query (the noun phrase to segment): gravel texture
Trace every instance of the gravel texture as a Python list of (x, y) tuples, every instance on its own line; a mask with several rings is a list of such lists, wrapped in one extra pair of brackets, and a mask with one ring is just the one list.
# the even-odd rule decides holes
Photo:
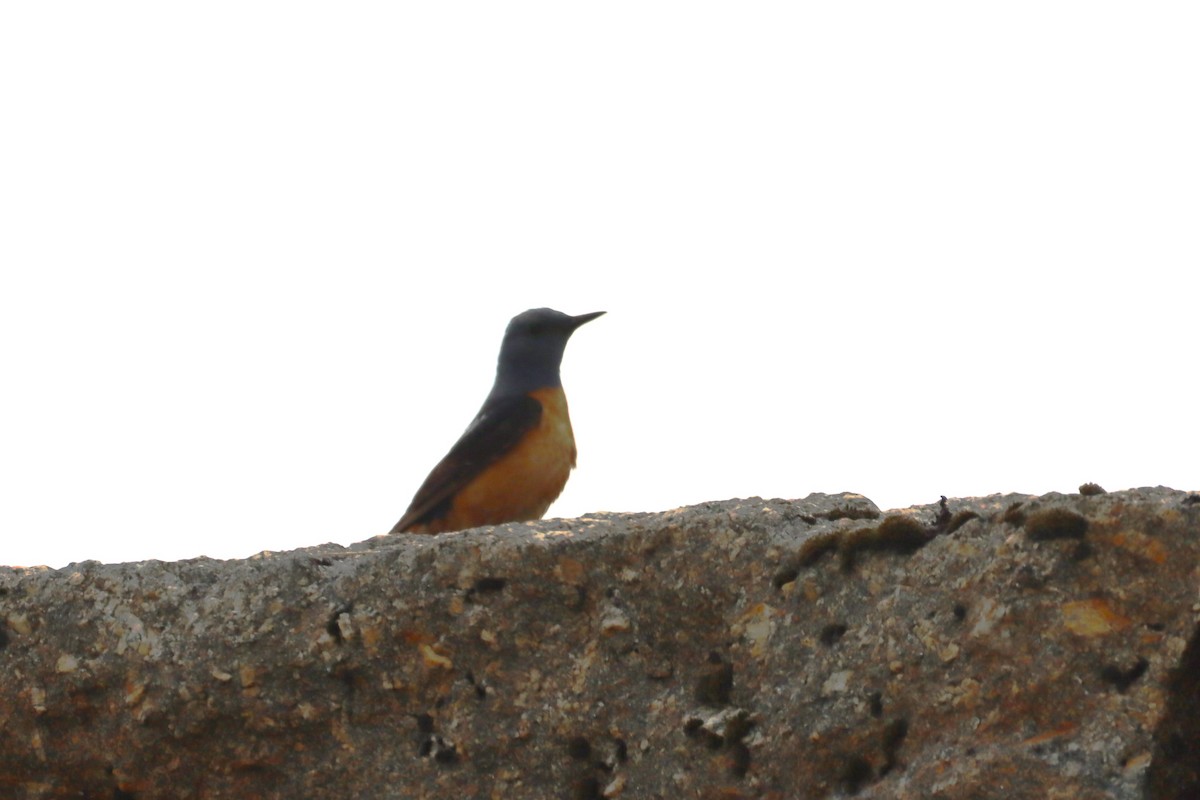
[(1107, 493), (1094, 485), (1081, 494), (968, 498), (883, 513), (861, 495), (813, 495), (802, 500), (732, 500), (652, 514), (604, 514), (440, 535), (379, 537), (349, 548), (329, 545), (232, 561), (77, 563), (60, 570), (0, 567), (0, 792), (3, 798), (750, 798), (1173, 798), (1200, 797), (1200, 497), (1162, 487)]

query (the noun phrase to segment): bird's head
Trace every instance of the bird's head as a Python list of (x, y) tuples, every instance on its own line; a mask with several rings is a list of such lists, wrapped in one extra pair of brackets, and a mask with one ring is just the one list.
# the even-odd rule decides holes
[(513, 318), (506, 329), (499, 357), (496, 383), (493, 393), (527, 392), (539, 388), (560, 385), (559, 369), (568, 339), (577, 328), (606, 312), (596, 312), (573, 316), (548, 308), (527, 310)]

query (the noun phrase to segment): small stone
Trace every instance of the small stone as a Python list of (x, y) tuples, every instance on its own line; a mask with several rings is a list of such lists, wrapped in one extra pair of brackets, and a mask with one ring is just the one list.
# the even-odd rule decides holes
[(420, 651), (423, 661), (427, 667), (448, 670), (453, 668), (453, 662), (447, 657), (437, 652), (429, 644), (421, 644)]
[(605, 613), (601, 620), (600, 625), (601, 630), (604, 634), (609, 635), (623, 632), (629, 630), (631, 624), (629, 618), (619, 609), (615, 607), (610, 607)]
[(1063, 623), (1066, 628), (1077, 635), (1092, 637), (1107, 634), (1128, 628), (1132, 621), (1113, 610), (1107, 602), (1099, 597), (1083, 601), (1067, 602), (1062, 608)]
[(1127, 774), (1144, 770), (1150, 764), (1152, 755), (1150, 751), (1144, 751), (1132, 757), (1125, 763), (1124, 772)]
[(70, 673), (75, 671), (78, 667), (78, 661), (73, 655), (67, 654), (63, 654), (57, 659), (55, 667), (56, 672), (61, 673)]
[(741, 620), (743, 634), (750, 644), (750, 653), (757, 658), (763, 658), (766, 654), (770, 638), (775, 628), (774, 618), (775, 609), (769, 605), (760, 603), (755, 605)]
[(603, 789), (602, 796), (606, 798), (617, 797), (622, 793), (626, 785), (627, 779), (623, 773), (615, 776), (611, 782)]
[(970, 633), (971, 637), (988, 636), (994, 629), (1005, 617), (1008, 611), (1007, 606), (991, 598), (985, 598), (980, 605), (977, 620)]
[(853, 674), (851, 670), (841, 670), (831, 674), (822, 685), (822, 693), (826, 695), (831, 694), (841, 693), (846, 691), (850, 680)]
[(257, 673), (253, 665), (244, 664), (239, 667), (239, 677), (241, 684), (244, 689), (250, 688), (256, 685), (257, 681)]
[(124, 699), (127, 705), (135, 705), (143, 696), (146, 688), (145, 684), (137, 683), (127, 689)]
[(343, 612), (337, 616), (336, 625), (343, 641), (348, 641), (353, 638), (355, 631), (349, 613)]
[(8, 626), (17, 633), (23, 635), (29, 635), (32, 631), (28, 618), (25, 614), (14, 613), (9, 615), (7, 619)]
[(579, 560), (563, 556), (558, 561), (554, 569), (555, 576), (561, 581), (570, 585), (577, 585), (581, 583), (585, 574), (585, 567)]
[(744, 708), (729, 707), (707, 717), (702, 720), (702, 728), (722, 740), (729, 739), (731, 730), (744, 731), (750, 715)]

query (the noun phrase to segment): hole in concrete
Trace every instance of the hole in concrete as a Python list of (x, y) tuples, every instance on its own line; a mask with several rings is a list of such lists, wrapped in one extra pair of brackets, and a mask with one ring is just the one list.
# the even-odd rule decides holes
[(478, 681), (471, 670), (468, 670), (465, 675), (465, 678), (472, 687), (478, 700), (486, 699), (487, 695), (487, 686), (482, 681)]
[(1154, 734), (1154, 751), (1146, 776), (1146, 800), (1177, 800), (1181, 798), (1200, 798), (1200, 626), (1194, 630), (1178, 666), (1168, 676), (1165, 712)]
[(892, 720), (884, 729), (882, 735), (882, 747), (885, 759), (881, 771), (881, 775), (885, 775), (897, 765), (896, 753), (908, 732), (908, 720), (901, 717)]
[(352, 612), (353, 608), (353, 603), (336, 608), (332, 613), (325, 627), (330, 636), (339, 644), (344, 643), (344, 638), (339, 621), (340, 615)]
[(864, 757), (858, 755), (847, 757), (838, 774), (838, 780), (846, 794), (856, 795), (873, 776), (871, 765)]
[(789, 566), (782, 569), (772, 578), (772, 585), (777, 591), (787, 584), (793, 582), (797, 579), (799, 572), (797, 568)]
[(572, 759), (585, 760), (591, 755), (591, 746), (587, 739), (581, 736), (577, 736), (569, 740), (567, 746), (568, 753)]
[(848, 628), (845, 624), (839, 623), (832, 623), (824, 626), (819, 634), (819, 641), (826, 646), (831, 646), (839, 641), (842, 636), (847, 632)]
[(724, 705), (729, 704), (733, 682), (733, 665), (724, 661), (718, 653), (712, 652), (708, 656), (707, 663), (702, 669), (695, 688), (695, 697), (699, 702), (711, 705)]
[(1116, 665), (1108, 665), (1103, 668), (1101, 674), (1102, 679), (1116, 687), (1119, 693), (1125, 693), (1146, 671), (1149, 665), (1148, 661), (1144, 658), (1138, 658), (1136, 663), (1127, 669), (1123, 669)]
[(483, 577), (476, 581), (473, 588), (479, 593), (497, 592), (504, 589), (507, 582), (505, 578), (497, 577)]
[(749, 748), (741, 742), (737, 742), (732, 745), (729, 752), (730, 772), (735, 776), (740, 778), (745, 776), (749, 769), (751, 762), (751, 756)]
[(458, 756), (456, 746), (452, 744), (448, 744), (438, 739), (438, 746), (434, 754), (434, 760), (439, 763), (444, 764), (449, 764), (454, 763), (458, 760)]
[(597, 778), (591, 777), (583, 780), (576, 784), (575, 796), (576, 800), (602, 800), (601, 786)]

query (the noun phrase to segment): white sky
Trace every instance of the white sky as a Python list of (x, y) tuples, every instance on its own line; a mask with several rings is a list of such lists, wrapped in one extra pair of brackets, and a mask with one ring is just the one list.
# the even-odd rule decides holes
[(1197, 338), (1200, 291), (1200, 7), (1193, 2), (509, 3), (4, 3), (0, 13), (0, 564), (241, 556), (385, 533), (485, 397), (506, 320), (530, 306), (610, 313), (576, 333), (562, 369), (579, 443), (579, 467), (550, 516), (663, 509), (738, 496), (801, 497), (813, 491), (859, 491), (886, 508), (996, 492), (1072, 491), (1081, 483), (1198, 489)]

